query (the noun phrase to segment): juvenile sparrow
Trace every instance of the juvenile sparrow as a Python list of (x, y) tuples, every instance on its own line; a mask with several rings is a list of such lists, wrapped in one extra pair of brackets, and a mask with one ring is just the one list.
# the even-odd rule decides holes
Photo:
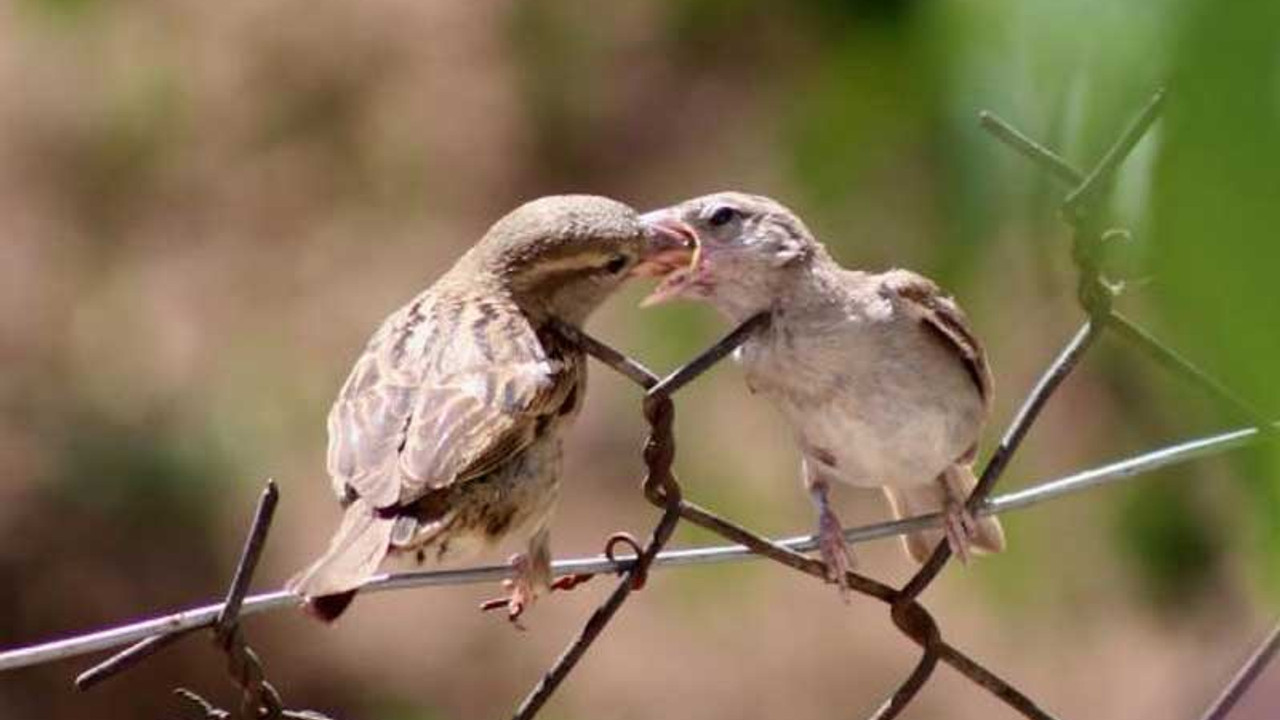
[(511, 558), (516, 572), (507, 606), (513, 620), (551, 583), (548, 521), (557, 496), (561, 454), (560, 431), (575, 417), (585, 392), (586, 365), (583, 353), (556, 331), (556, 322), (578, 325), (629, 276), (669, 272), (663, 262), (682, 240), (645, 232), (631, 208), (607, 198), (583, 195), (547, 197), (524, 204), (494, 224), (483, 238), (431, 287), (384, 320), (357, 361), (329, 414), (328, 473), (345, 515), (325, 555), (289, 582), (289, 589), (307, 598), (310, 611), (327, 622), (340, 615), (387, 554), (410, 553), (421, 562), (460, 558), (512, 535), (527, 538), (527, 551)]
[(920, 531), (903, 537), (909, 555), (922, 563), (943, 535), (960, 558), (967, 561), (971, 547), (995, 553), (1004, 547), (1003, 531), (996, 517), (973, 518), (963, 503), (976, 481), (971, 468), (990, 403), (993, 386), (983, 350), (956, 304), (925, 277), (900, 269), (878, 274), (842, 269), (794, 213), (769, 198), (727, 191), (698, 198), (641, 216), (643, 222), (656, 230), (697, 242), (692, 261), (668, 275), (646, 302), (651, 304), (679, 297), (706, 300), (736, 323), (762, 312), (770, 312), (771, 322), (743, 345), (738, 354), (750, 390), (767, 396), (788, 420), (802, 453), (802, 476), (816, 506), (821, 553), (835, 580), (841, 582), (852, 561), (840, 524), (827, 499), (832, 479), (864, 487), (882, 487), (897, 518), (942, 510), (945, 531)]

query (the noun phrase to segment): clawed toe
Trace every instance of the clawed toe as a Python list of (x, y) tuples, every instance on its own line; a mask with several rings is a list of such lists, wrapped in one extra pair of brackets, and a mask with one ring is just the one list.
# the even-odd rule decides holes
[(977, 534), (977, 523), (972, 514), (963, 503), (955, 502), (948, 502), (943, 509), (943, 526), (949, 547), (956, 556), (962, 563), (967, 565), (972, 556), (970, 545)]
[(530, 563), (525, 555), (515, 555), (509, 561), (515, 575), (511, 578), (502, 581), (502, 588), (508, 592), (507, 596), (484, 601), (480, 606), (482, 613), (506, 607), (508, 620), (515, 629), (522, 630), (526, 628), (519, 621), (525, 610), (532, 605), (536, 596), (536, 592), (530, 577)]
[(504, 589), (508, 589), (508, 595), (483, 602), (479, 607), (482, 612), (491, 611), (506, 607), (507, 613), (507, 618), (514, 628), (521, 630), (526, 630), (520, 619), (524, 612), (532, 603), (534, 596), (527, 584), (506, 579), (503, 583)]
[(843, 528), (833, 513), (825, 512), (820, 515), (818, 532), (819, 548), (823, 560), (826, 565), (828, 581), (838, 585), (842, 596), (847, 600), (849, 589), (848, 574), (854, 566), (852, 554), (843, 535)]
[(515, 629), (524, 631), (527, 628), (520, 622), (520, 618), (527, 606), (526, 602), (513, 596), (509, 597), (497, 598), (486, 601), (480, 605), (481, 612), (495, 610), (501, 608), (507, 608), (507, 612), (508, 620)]

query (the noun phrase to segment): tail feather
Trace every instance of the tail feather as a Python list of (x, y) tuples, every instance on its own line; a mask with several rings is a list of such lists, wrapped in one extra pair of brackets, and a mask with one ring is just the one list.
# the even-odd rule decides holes
[[(970, 467), (966, 465), (953, 465), (934, 482), (924, 485), (900, 487), (885, 486), (884, 491), (890, 503), (894, 516), (899, 519), (939, 512), (943, 507), (949, 494), (962, 502), (976, 485), (977, 481)], [(1003, 529), (998, 519), (994, 516), (975, 517), (977, 533), (971, 542), (971, 548), (981, 553), (994, 553), (1002, 551), (1005, 546)], [(941, 529), (932, 528), (906, 534), (902, 537), (906, 551), (917, 562), (924, 563), (939, 543), (945, 541), (945, 534)]]
[(289, 581), (286, 588), (307, 598), (309, 611), (322, 620), (331, 621), (337, 618), (351, 602), (357, 589), (376, 572), (388, 550), (395, 521), (395, 517), (382, 517), (364, 499), (358, 499), (347, 507), (341, 524), (325, 554), (309, 567)]

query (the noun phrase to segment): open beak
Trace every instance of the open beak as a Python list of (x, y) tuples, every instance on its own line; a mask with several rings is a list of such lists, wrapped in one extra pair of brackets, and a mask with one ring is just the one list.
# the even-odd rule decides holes
[(696, 234), (690, 227), (672, 216), (666, 211), (658, 211), (641, 216), (640, 221), (647, 234), (647, 246), (641, 261), (630, 271), (633, 277), (664, 277), (681, 268), (687, 266), (696, 254), (697, 244)]
[(700, 248), (696, 232), (669, 209), (664, 209), (642, 215), (639, 220), (649, 234), (649, 253), (631, 272), (632, 276), (664, 278), (654, 291), (642, 301), (641, 306), (647, 307), (671, 300), (679, 296), (687, 284), (691, 269), (697, 265)]

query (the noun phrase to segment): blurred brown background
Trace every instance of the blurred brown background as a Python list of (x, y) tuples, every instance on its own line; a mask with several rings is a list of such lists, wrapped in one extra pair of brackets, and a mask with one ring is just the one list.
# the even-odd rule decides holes
[[(1274, 280), (1280, 21), (1273, 8), (1179, 0), (974, 2), (697, 0), (576, 2), (12, 0), (0, 4), (0, 647), (7, 647), (211, 600), (225, 589), (262, 480), (276, 477), (284, 497), (257, 586), (274, 588), (322, 548), (338, 516), (324, 476), (324, 413), (354, 357), (382, 316), (436, 278), (500, 214), (535, 195), (595, 191), (647, 208), (730, 187), (774, 195), (797, 209), (847, 266), (917, 268), (955, 291), (989, 345), (1000, 395), (988, 447), (1038, 373), (1079, 322), (1067, 234), (1054, 212), (1062, 190), (978, 129), (976, 112), (989, 108), (1087, 167), (1158, 84), (1172, 85), (1167, 117), (1122, 171), (1111, 211), (1136, 234), (1115, 271), (1137, 281), (1122, 305), (1272, 414), (1280, 407)], [(926, 598), (951, 638), (1063, 718), (1195, 717), (1275, 613), (1280, 553), (1276, 453), (1261, 451), (1184, 466), (1007, 517), (1011, 548), (1002, 556), (948, 571)], [(766, 563), (664, 571), (628, 606), (546, 711), (546, 718), (858, 717), (872, 711), (916, 659), (877, 603), (841, 604), (833, 590)], [(332, 629), (287, 611), (253, 618), (245, 626), (287, 702), (355, 720), (424, 720), (504, 716), (550, 663), (610, 584), (602, 580), (537, 606), (525, 635), (474, 609), (495, 587), (424, 590), (365, 597)], [(1006, 477), (1005, 489), (1239, 423), (1111, 339), (1064, 388)], [(769, 534), (806, 532), (812, 521), (793, 450), (771, 409), (745, 394), (738, 371), (727, 364), (689, 390), (679, 403), (680, 472), (690, 495)], [(595, 554), (611, 531), (645, 532), (656, 515), (637, 492), (642, 427), (636, 391), (597, 366), (586, 414), (570, 438), (566, 489), (553, 534), (557, 556)], [(69, 685), (84, 660), (0, 674), (0, 718), (15, 719), (174, 717), (176, 684), (233, 703), (219, 654), (191, 639), (157, 660), (85, 695)], [(672, 368), (725, 330), (705, 307), (637, 311), (638, 286), (597, 314), (589, 329), (660, 369)], [(1006, 717), (1010, 711), (943, 668), (906, 717)], [(911, 571), (894, 541), (859, 546), (863, 570), (899, 582)], [(1271, 670), (1235, 717), (1272, 718), (1280, 708), (1280, 670)], [(847, 523), (886, 517), (879, 496), (844, 488), (837, 497)], [(710, 541), (682, 528), (676, 544)]]

